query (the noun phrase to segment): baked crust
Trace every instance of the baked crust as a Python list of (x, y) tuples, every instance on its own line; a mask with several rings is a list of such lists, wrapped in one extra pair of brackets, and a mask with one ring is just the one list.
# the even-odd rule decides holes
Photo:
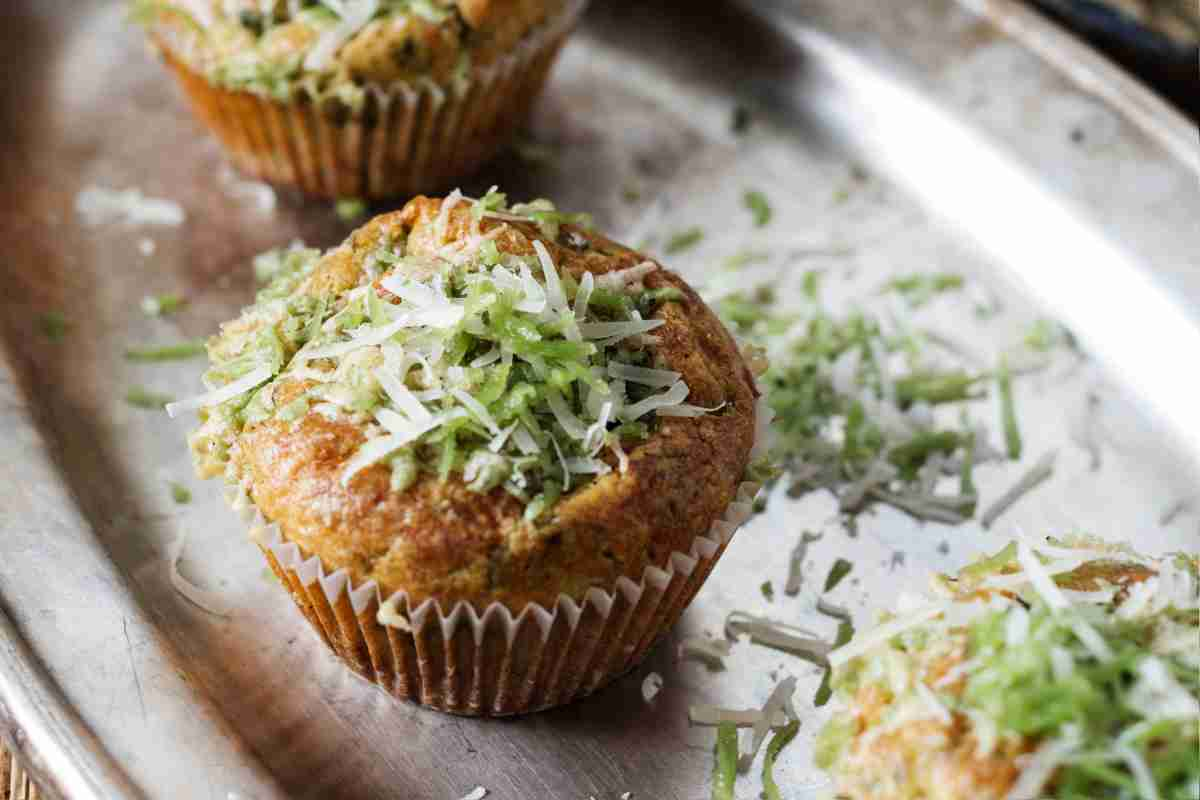
[[(659, 305), (655, 316), (664, 319), (655, 353), (661, 366), (680, 372), (691, 390), (689, 403), (722, 410), (697, 418), (663, 417), (649, 439), (630, 449), (628, 471), (609, 473), (564, 498), (536, 523), (523, 520), (524, 505), (499, 488), (486, 495), (470, 491), (456, 475), (444, 482), (427, 475), (403, 493), (389, 490), (390, 468), (380, 464), (362, 471), (344, 488), (339, 480), (344, 465), (366, 438), (356, 425), (310, 413), (293, 424), (274, 419), (242, 430), (231, 453), (256, 505), (281, 528), (283, 535), (323, 561), (326, 570), (346, 569), (355, 584), (376, 580), (384, 596), (403, 589), (414, 603), (434, 597), (445, 609), (462, 600), (481, 608), (497, 600), (517, 613), (531, 602), (550, 607), (561, 593), (578, 600), (593, 586), (610, 591), (621, 576), (638, 582), (647, 566), (665, 567), (672, 552), (685, 551), (724, 514), (745, 474), (754, 440), (757, 390), (734, 339), (685, 281), (661, 268), (645, 278), (647, 288), (676, 287), (684, 299)], [(384, 233), (405, 230), (409, 254), (430, 254), (435, 248), (441, 200), (418, 197), (400, 211), (378, 217), (353, 234), (341, 248), (326, 255), (298, 291), (310, 294), (344, 291), (360, 283), (364, 261)], [(646, 256), (575, 226), (565, 225), (557, 243), (544, 238), (533, 224), (484, 219), (483, 231), (505, 226), (495, 241), (501, 252), (533, 255), (532, 240), (542, 239), (560, 269), (579, 277), (586, 270), (598, 275), (640, 264)], [(469, 236), (470, 204), (462, 203), (450, 212), (445, 240), (462, 242)], [(284, 403), (307, 387), (299, 381), (281, 384), (276, 401)]]

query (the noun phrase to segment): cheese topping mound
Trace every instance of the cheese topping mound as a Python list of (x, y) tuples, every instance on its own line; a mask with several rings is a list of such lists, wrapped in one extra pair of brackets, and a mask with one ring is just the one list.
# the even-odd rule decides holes
[[(438, 243), (435, 256), (408, 252), (405, 240), (383, 240), (366, 257), (358, 284), (338, 294), (306, 292), (322, 254), (297, 246), (258, 257), (255, 271), (269, 281), (256, 302), (209, 344), (212, 367), (205, 374), (208, 393), (169, 406), (171, 414), (198, 407), (205, 422), (190, 440), (202, 476), (225, 472), (232, 483), (242, 480), (229, 451), (244, 428), (277, 420), (294, 426), (313, 414), (359, 426), (367, 439), (340, 468), (340, 483), (349, 488), (361, 472), (379, 463), (390, 466), (392, 491), (404, 491), (424, 474), (458, 478), (481, 494), (501, 487), (526, 503), (526, 518), (535, 519), (563, 495), (604, 474), (628, 468), (622, 445), (648, 438), (659, 417), (688, 407), (689, 388), (679, 373), (656, 366), (654, 331), (665, 322), (651, 317), (656, 303), (640, 280), (660, 267), (650, 260), (623, 272), (575, 277), (556, 264), (547, 245), (535, 235), (518, 237), (532, 253), (501, 252), (495, 240), (519, 219), (527, 230), (570, 236), (574, 248), (589, 248), (588, 239), (560, 227), (581, 217), (563, 214), (546, 202), (509, 208), (505, 197), (494, 190), (478, 201), (451, 193), (432, 227)], [(470, 230), (463, 237), (447, 242), (447, 220), (452, 209), (470, 203)]]
[(954, 787), (957, 796), (985, 798), (1172, 798), (1190, 796), (1200, 777), (1200, 560), (1183, 555), (1152, 559), (1086, 539), (1069, 544), (1021, 542), (934, 584), (942, 598), (929, 601), (922, 611), (888, 621), (831, 654), (835, 689), (850, 713), (841, 715), (824, 730), (818, 748), (820, 766), (833, 770), (844, 796), (934, 797), (933, 786)]

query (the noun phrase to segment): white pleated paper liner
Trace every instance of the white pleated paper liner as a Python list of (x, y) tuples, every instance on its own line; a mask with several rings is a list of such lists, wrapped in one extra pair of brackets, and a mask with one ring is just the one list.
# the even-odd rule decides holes
[[(738, 528), (751, 517), (760, 484), (744, 481), (722, 518), (694, 539), (688, 552), (672, 552), (663, 568), (648, 565), (638, 582), (622, 576), (610, 591), (592, 587), (579, 602), (562, 594), (551, 609), (532, 603), (517, 615), (497, 601), (481, 612), (463, 601), (446, 610), (432, 598), (414, 606), (402, 590), (384, 599), (374, 580), (355, 586), (344, 568), (327, 573), (321, 561), (284, 538), (279, 526), (265, 518), (243, 489), (231, 490), (229, 498), (274, 571), (319, 635), (352, 670), (399, 698), (458, 715), (493, 716), (520, 714), (565, 704), (592, 693), (639, 664), (659, 637), (674, 625), (703, 584)], [(759, 398), (755, 456), (770, 414), (764, 398)]]
[(247, 92), (221, 88), (193, 69), (172, 48), (171, 36), (152, 30), (151, 35), (188, 98), (195, 114), (216, 136), (241, 171), (275, 184), (294, 186), (311, 195), (332, 198), (383, 199), (439, 190), (476, 171), (515, 135), (541, 91), (559, 51), (587, 5), (587, 0), (570, 0), (561, 13), (526, 36), (511, 53), (445, 86), (429, 80), (368, 85), (361, 108), (351, 110), (331, 96), (318, 94), (299, 81), (286, 102)]

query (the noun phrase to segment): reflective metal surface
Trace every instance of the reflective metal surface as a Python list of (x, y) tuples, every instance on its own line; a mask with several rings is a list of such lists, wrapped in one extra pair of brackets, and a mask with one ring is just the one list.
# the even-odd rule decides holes
[[(702, 799), (710, 767), (712, 732), (687, 727), (689, 703), (758, 706), (783, 674), (798, 676), (803, 733), (778, 766), (790, 798), (818, 797), (823, 784), (809, 757), (824, 712), (807, 712), (820, 675), (802, 661), (740, 643), (722, 674), (674, 661), (672, 641), (658, 648), (645, 666), (609, 690), (568, 708), (509, 721), (467, 721), (396, 703), (335, 664), (274, 584), (214, 485), (195, 482), (182, 440), (189, 423), (128, 407), (121, 398), (133, 384), (182, 396), (198, 389), (199, 362), (139, 366), (121, 359), (125, 346), (206, 335), (252, 297), (249, 255), (297, 237), (328, 246), (349, 230), (328, 208), (283, 195), (274, 211), (258, 209), (224, 172), (221, 154), (186, 115), (178, 94), (123, 21), (120, 3), (14, 0), (0, 10), (0, 45), (20, 69), (0, 86), (0, 121), (6, 134), (0, 214), (4, 363), (0, 368), (0, 638), (0, 731), (54, 796), (76, 798), (456, 798), (482, 784), (497, 798)], [(1063, 362), (1017, 386), (1030, 461), (1059, 448), (1057, 475), (987, 534), (975, 526), (921, 526), (887, 508), (861, 519), (856, 536), (837, 525), (830, 497), (780, 498), (740, 534), (675, 635), (716, 632), (732, 608), (807, 621), (819, 582), (836, 556), (853, 560), (856, 570), (832, 597), (864, 619), (933, 569), (953, 568), (1019, 525), (1039, 532), (1074, 527), (1132, 540), (1149, 551), (1197, 544), (1197, 516), (1184, 512), (1163, 526), (1160, 514), (1193, 494), (1200, 428), (1191, 420), (1200, 374), (1186, 367), (1200, 349), (1200, 207), (1195, 130), (1084, 50), (1067, 73), (1041, 59), (1023, 40), (1051, 52), (1059, 36), (1003, 0), (855, 3), (827, 0), (697, 4), (667, 3), (600, 2), (564, 56), (531, 134), (552, 159), (533, 163), (510, 157), (463, 187), (470, 192), (499, 182), (514, 196), (549, 195), (566, 207), (594, 209), (601, 225), (633, 241), (700, 223), (709, 233), (701, 248), (668, 261), (699, 282), (718, 258), (750, 243), (804, 250), (820, 268), (868, 281), (899, 270), (932, 268), (965, 272), (1003, 300), (1005, 312), (986, 326), (949, 306), (941, 325), (984, 354), (1011, 343), (1040, 314), (1066, 319), (1096, 358)], [(91, 183), (177, 200), (188, 214), (181, 227), (85, 227), (72, 210), (76, 193)], [(226, 620), (183, 601), (168, 581), (167, 551), (182, 530), (189, 535), (181, 570), (237, 608)], [(809, 555), (809, 579), (799, 597), (767, 601), (758, 590), (765, 577), (782, 587), (788, 553), (804, 529), (826, 531)], [(147, 319), (137, 309), (144, 293), (186, 293), (191, 305), (167, 319)], [(752, 186), (771, 196), (776, 218), (768, 232), (752, 230), (740, 194)], [(1104, 456), (1097, 472), (1072, 430), (1088, 408)], [(1012, 484), (1024, 465), (980, 470), (985, 502)], [(58, 343), (37, 333), (40, 312), (63, 309), (71, 327)], [(666, 687), (651, 706), (642, 701), (640, 683), (650, 669), (663, 674)], [(738, 103), (756, 109), (746, 135), (731, 134), (729, 118)], [(193, 503), (173, 504), (167, 481), (191, 486)], [(757, 777), (739, 783), (740, 796), (758, 796)]]

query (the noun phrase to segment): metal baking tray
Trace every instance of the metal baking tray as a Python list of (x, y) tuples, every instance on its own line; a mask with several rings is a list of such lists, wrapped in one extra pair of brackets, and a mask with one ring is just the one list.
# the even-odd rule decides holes
[[(689, 703), (757, 706), (784, 673), (798, 676), (803, 733), (778, 766), (790, 798), (819, 797), (824, 779), (811, 768), (811, 740), (828, 710), (808, 711), (820, 675), (805, 662), (741, 642), (721, 674), (675, 661), (669, 640), (628, 678), (585, 701), (551, 712), (497, 722), (456, 718), (395, 702), (336, 664), (275, 585), (214, 485), (194, 481), (183, 440), (187, 423), (126, 407), (121, 398), (132, 383), (182, 395), (196, 390), (201, 363), (136, 365), (121, 359), (128, 344), (207, 335), (253, 295), (249, 256), (298, 237), (328, 247), (350, 229), (326, 207), (282, 193), (272, 211), (231, 175), (115, 2), (9, 0), (0, 13), (0, 39), (13, 67), (0, 93), (6, 155), (0, 163), (4, 358), (0, 360), (0, 723), (4, 739), (53, 796), (84, 799), (457, 798), (481, 784), (499, 799), (698, 800), (707, 794), (713, 732), (688, 726)], [(860, 518), (856, 535), (839, 527), (829, 496), (774, 497), (767, 512), (743, 529), (673, 637), (713, 631), (734, 607), (796, 621), (811, 613), (816, 583), (839, 555), (857, 566), (833, 597), (864, 620), (933, 570), (953, 568), (1013, 531), (1080, 527), (1154, 551), (1197, 544), (1197, 516), (1186, 508), (1162, 525), (1162, 512), (1192, 497), (1200, 448), (1200, 372), (1190, 367), (1200, 349), (1200, 161), (1195, 128), (1095, 54), (1011, 0), (647, 2), (597, 0), (536, 112), (524, 156), (506, 158), (463, 187), (472, 192), (498, 182), (516, 197), (551, 195), (565, 207), (594, 209), (600, 226), (630, 240), (699, 223), (710, 233), (703, 246), (669, 261), (698, 282), (723, 251), (763, 240), (739, 205), (744, 189), (761, 188), (776, 206), (770, 243), (866, 277), (926, 267), (962, 271), (1002, 300), (1005, 312), (985, 326), (964, 320), (955, 335), (981, 349), (1012, 340), (1030, 320), (1049, 314), (1070, 324), (1090, 356), (1022, 380), (1018, 389), (1030, 460), (1051, 448), (1061, 451), (1055, 478), (1012, 510), (993, 531), (918, 523), (887, 509)], [(188, 218), (178, 227), (85, 226), (73, 211), (76, 194), (89, 184), (140, 190), (181, 203)], [(167, 556), (181, 529), (190, 533), (181, 568), (192, 581), (223, 594), (236, 611), (219, 619), (188, 603), (170, 586)], [(758, 591), (764, 577), (782, 586), (788, 553), (805, 529), (827, 531), (810, 552), (805, 591), (769, 602)], [(182, 291), (192, 303), (170, 318), (148, 319), (137, 310), (144, 293)], [(1091, 408), (1103, 459), (1097, 470), (1072, 432), (1081, 408)], [(980, 492), (996, 497), (1026, 465), (980, 470)], [(39, 313), (63, 309), (71, 326), (57, 344), (36, 332)], [(639, 687), (650, 669), (665, 676), (665, 690), (648, 706)], [(194, 502), (176, 506), (166, 489), (172, 479), (192, 487)], [(734, 134), (730, 121), (737, 107), (749, 109), (750, 129)], [(740, 796), (757, 797), (757, 777), (739, 783)]]

